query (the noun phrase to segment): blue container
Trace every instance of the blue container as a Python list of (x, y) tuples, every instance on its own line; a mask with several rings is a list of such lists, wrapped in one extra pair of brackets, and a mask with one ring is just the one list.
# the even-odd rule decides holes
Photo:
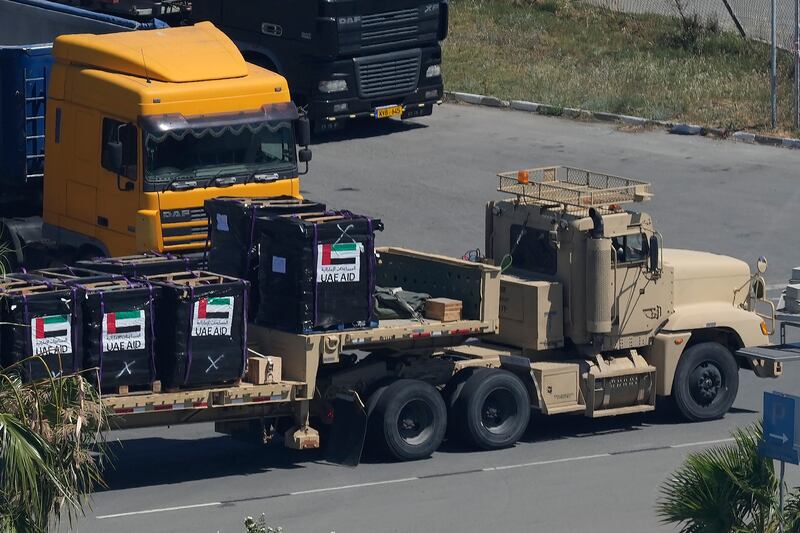
[(0, 47), (0, 184), (13, 187), (23, 187), (40, 183), (44, 172), (45, 122), (45, 109), (47, 93), (47, 82), (53, 59), (51, 52), (53, 46), (49, 43), (41, 44)]
[(88, 33), (103, 34), (107, 33), (166, 27), (162, 21), (139, 22), (44, 0), (0, 0), (0, 195), (11, 192), (24, 193), (33, 188), (40, 188), (44, 170), (45, 130), (45, 109), (49, 74), (53, 62), (52, 41), (61, 34)]

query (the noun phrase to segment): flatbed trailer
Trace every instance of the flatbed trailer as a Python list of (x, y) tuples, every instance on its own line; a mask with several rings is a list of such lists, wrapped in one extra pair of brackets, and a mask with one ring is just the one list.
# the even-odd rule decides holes
[[(350, 380), (354, 351), (400, 355), (438, 360), (446, 347), (462, 344), (468, 338), (497, 333), (499, 325), (499, 300), (500, 268), (493, 266), (399, 248), (378, 248), (378, 277), (410, 289), (459, 299), (464, 302), (464, 319), (447, 322), (423, 318), (384, 320), (375, 328), (329, 331), (305, 334), (293, 333), (248, 324), (248, 344), (252, 353), (280, 357), (283, 377), (276, 383), (256, 385), (242, 381), (228, 386), (172, 391), (151, 391), (103, 395), (103, 402), (109, 412), (112, 427), (122, 429), (162, 426), (185, 423), (215, 422), (220, 432), (234, 434), (251, 431), (253, 421), (293, 417), (295, 427), (286, 434), (285, 445), (298, 449), (319, 447), (319, 434), (310, 424), (311, 413), (326, 413), (334, 396), (344, 391), (364, 395), (365, 391), (358, 383), (368, 381), (359, 367), (354, 384)], [(377, 375), (374, 371), (366, 377)]]

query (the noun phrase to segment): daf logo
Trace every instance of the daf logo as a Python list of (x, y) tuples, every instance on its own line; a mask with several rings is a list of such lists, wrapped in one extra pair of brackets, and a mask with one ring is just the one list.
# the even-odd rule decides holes
[(181, 210), (168, 210), (162, 211), (162, 217), (166, 219), (175, 218), (187, 217), (191, 215), (191, 210), (187, 209)]
[(361, 21), (361, 16), (348, 16), (346, 17), (340, 17), (338, 20), (338, 24), (341, 25), (346, 25), (359, 24)]

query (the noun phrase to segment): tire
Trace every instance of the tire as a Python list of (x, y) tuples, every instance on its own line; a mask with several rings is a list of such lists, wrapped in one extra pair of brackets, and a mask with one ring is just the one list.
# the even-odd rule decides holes
[(96, 247), (91, 245), (82, 245), (76, 252), (73, 261), (69, 264), (74, 265), (79, 261), (92, 260), (101, 257), (105, 257), (104, 253)]
[(482, 369), (469, 376), (453, 401), (451, 406), (452, 434), (458, 435), (470, 444), (480, 449), (489, 450), (509, 447), (516, 443), (526, 430), (530, 417), (530, 401), (527, 390), (521, 380), (511, 372), (498, 369)]
[(379, 444), (391, 457), (401, 461), (409, 461), (430, 457), (443, 440), (447, 424), (447, 410), (440, 393), (434, 386), (418, 380), (401, 379), (375, 391), (368, 402), (369, 430), (371, 443)]
[(10, 235), (11, 230), (4, 224), (0, 223), (0, 274), (5, 274), (18, 271), (20, 266), (16, 253), (16, 248), (11, 233)]
[(715, 342), (705, 342), (689, 347), (681, 357), (676, 370), (673, 386), (673, 397), (676, 407), (683, 418), (693, 422), (722, 418), (735, 401), (739, 385), (738, 366), (731, 352), (724, 346)]

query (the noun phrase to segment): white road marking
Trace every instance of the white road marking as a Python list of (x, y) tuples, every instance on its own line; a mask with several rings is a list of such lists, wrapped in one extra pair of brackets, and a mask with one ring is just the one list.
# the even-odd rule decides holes
[(552, 464), (568, 462), (572, 462), (607, 457), (611, 457), (611, 454), (607, 453), (601, 453), (603, 454), (598, 454), (565, 458), (559, 459), (538, 461), (534, 462), (511, 465), (506, 465), (495, 467), (490, 467), (482, 469), (483, 472), (506, 470)]
[(784, 283), (782, 284), (772, 284), (766, 285), (766, 290), (768, 291), (772, 291), (783, 290), (787, 288), (788, 283)]
[(290, 496), (303, 495), (310, 494), (359, 488), (381, 485), (401, 483), (406, 482), (419, 480), (419, 477), (410, 477), (408, 478), (403, 478), (373, 482), (368, 482), (364, 483), (333, 487), (314, 489), (302, 491), (298, 491), (289, 493)]
[[(296, 496), (361, 488), (418, 481), (423, 481), (429, 478), (435, 478), (439, 476), (424, 476), (420, 477), (409, 477), (347, 485), (312, 489), (287, 493), (282, 495), (264, 496), (265, 499), (288, 496)], [(462, 473), (490, 472), (571, 462), (585, 461), (595, 459), (613, 457), (620, 452), (614, 452), (539, 461), (483, 468), (479, 470), (471, 470)], [(209, 502), (197, 504), (145, 510), (97, 516), (100, 520), (104, 519), (119, 518), (140, 515), (207, 507), (217, 507), (222, 506), (224, 502)], [(650, 448), (641, 450), (641, 452), (657, 451), (661, 449), (674, 449), (712, 445), (730, 442), (735, 439), (728, 438), (722, 439), (675, 444), (659, 448)], [(447, 472), (442, 475), (458, 474), (460, 472)], [(237, 503), (233, 500), (224, 504)], [(630, 450), (631, 454), (638, 450)], [(250, 500), (259, 498), (246, 498)]]
[(106, 519), (124, 517), (138, 515), (157, 513), (164, 512), (181, 510), (205, 507), (222, 506), (222, 502), (211, 502), (207, 503), (195, 504), (190, 505), (161, 508), (138, 511), (97, 516), (96, 519)]
[(669, 447), (675, 449), (681, 448), (710, 445), (726, 443), (736, 440), (732, 438), (727, 438), (723, 439), (714, 440), (693, 442), (689, 443), (675, 444)]

